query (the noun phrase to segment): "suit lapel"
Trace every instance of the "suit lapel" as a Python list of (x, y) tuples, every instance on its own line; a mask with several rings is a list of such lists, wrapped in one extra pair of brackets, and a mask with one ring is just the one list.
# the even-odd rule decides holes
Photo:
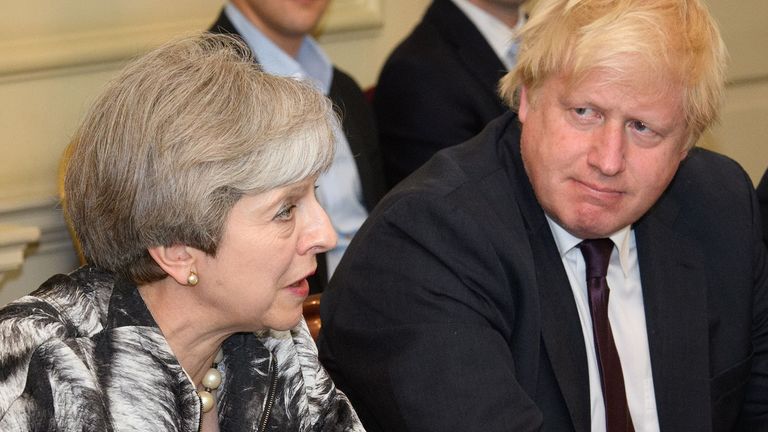
[(518, 204), (529, 234), (529, 242), (532, 250), (540, 301), (542, 338), (562, 395), (566, 403), (575, 432), (588, 432), (591, 424), (589, 382), (586, 351), (579, 321), (578, 313), (569, 282), (553, 237), (542, 210), (537, 201), (523, 167), (519, 151), (519, 146), (515, 145), (512, 151), (512, 163), (515, 167), (511, 183), (517, 188)]
[(432, 14), (436, 18), (429, 20), (436, 24), (444, 38), (453, 46), (456, 52), (456, 56), (472, 76), (476, 78), (479, 84), (486, 89), (492, 98), (501, 102), (497, 92), (498, 80), (507, 72), (505, 67), (482, 35), (470, 20), (465, 16), (461, 10), (450, 1), (439, 1), (434, 3), (428, 12), (425, 20), (429, 19)]
[(635, 227), (647, 328), (657, 409), (661, 430), (689, 430), (706, 431), (711, 429), (709, 383), (699, 377), (709, 376), (709, 348), (708, 339), (707, 294), (703, 256), (693, 243), (671, 225), (677, 216), (677, 208), (670, 198), (664, 197)]
[(208, 31), (213, 33), (220, 34), (228, 34), (240, 37), (239, 33), (237, 31), (234, 26), (228, 18), (223, 8), (216, 20), (211, 26)]
[(531, 232), (531, 240), (539, 289), (542, 325), (542, 337), (554, 372), (569, 411), (575, 430), (585, 432), (590, 430), (591, 417), (589, 407), (590, 403), (589, 382), (586, 352), (578, 314), (570, 285), (548, 225), (544, 225)]

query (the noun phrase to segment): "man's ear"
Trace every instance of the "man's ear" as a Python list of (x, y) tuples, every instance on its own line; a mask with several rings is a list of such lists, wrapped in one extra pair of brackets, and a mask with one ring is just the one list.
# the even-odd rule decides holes
[(526, 86), (521, 86), (520, 89), (519, 99), (518, 114), (518, 118), (521, 123), (525, 123), (530, 106), (528, 98), (528, 92)]
[(195, 257), (186, 245), (174, 245), (172, 246), (157, 246), (148, 249), (149, 254), (162, 269), (180, 285), (188, 285), (189, 275), (195, 272)]

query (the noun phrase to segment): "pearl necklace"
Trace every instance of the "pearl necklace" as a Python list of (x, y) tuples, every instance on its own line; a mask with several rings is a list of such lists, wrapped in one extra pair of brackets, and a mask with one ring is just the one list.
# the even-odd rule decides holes
[(202, 380), (202, 385), (205, 390), (198, 390), (197, 393), (201, 400), (203, 414), (208, 412), (214, 407), (215, 400), (212, 394), (220, 385), (222, 380), (221, 374), (218, 370), (217, 367), (223, 358), (223, 353), (221, 349), (219, 349), (211, 367), (204, 376)]

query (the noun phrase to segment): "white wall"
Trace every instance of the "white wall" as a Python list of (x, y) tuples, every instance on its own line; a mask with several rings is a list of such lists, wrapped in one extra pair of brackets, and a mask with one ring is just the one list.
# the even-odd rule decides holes
[[(0, 225), (40, 227), (40, 240), (27, 249), (27, 259), (23, 266), (0, 281), (0, 305), (32, 289), (51, 274), (71, 270), (77, 263), (57, 201), (57, 177), (59, 157), (89, 103), (106, 81), (115, 74), (128, 58), (176, 35), (203, 29), (212, 23), (224, 0), (86, 0), (72, 1), (50, 0), (27, 0), (23, 2), (4, 2), (0, 23)], [(702, 144), (738, 159), (756, 182), (768, 164), (768, 64), (768, 3), (764, 0), (707, 0), (721, 24), (732, 57), (727, 101), (721, 125), (705, 137)], [(353, 75), (364, 88), (373, 85), (386, 55), (420, 18), (430, 0), (333, 0), (332, 7), (322, 25), (321, 44), (338, 65)], [(0, 266), (3, 257), (0, 243)]]

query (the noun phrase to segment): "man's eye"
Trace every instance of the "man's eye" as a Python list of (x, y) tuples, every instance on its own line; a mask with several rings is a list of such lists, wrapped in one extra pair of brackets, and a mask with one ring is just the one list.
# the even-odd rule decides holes
[(650, 134), (655, 134), (655, 132), (647, 126), (644, 122), (637, 120), (633, 120), (628, 123), (629, 127), (633, 129), (639, 133), (647, 135)]
[(574, 113), (579, 116), (584, 117), (594, 116), (594, 112), (595, 111), (590, 108), (583, 107), (573, 108)]

